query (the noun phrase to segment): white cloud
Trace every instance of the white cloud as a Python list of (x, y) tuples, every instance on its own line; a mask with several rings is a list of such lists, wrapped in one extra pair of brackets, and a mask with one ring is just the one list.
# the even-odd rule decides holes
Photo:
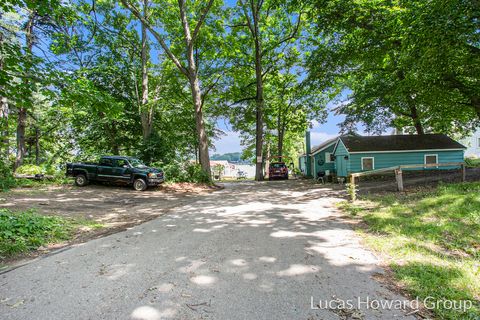
[(240, 152), (242, 151), (242, 147), (240, 145), (240, 135), (238, 132), (232, 131), (223, 131), (227, 134), (226, 135), (222, 135), (220, 138), (215, 140), (214, 143), (216, 150), (213, 152), (220, 154), (236, 152)]
[(316, 145), (318, 145), (326, 141), (327, 140), (332, 139), (338, 136), (340, 134), (334, 134), (323, 132), (312, 132), (310, 133), (311, 137), (311, 143), (312, 147)]
[(313, 129), (315, 129), (320, 127), (321, 125), (322, 124), (318, 121), (314, 119), (315, 120), (313, 120), (310, 122), (312, 130)]

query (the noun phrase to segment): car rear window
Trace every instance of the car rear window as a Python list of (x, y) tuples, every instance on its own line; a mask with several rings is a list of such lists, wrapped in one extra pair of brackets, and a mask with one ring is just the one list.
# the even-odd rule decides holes
[(284, 168), (287, 166), (283, 163), (274, 163), (269, 166), (272, 168)]

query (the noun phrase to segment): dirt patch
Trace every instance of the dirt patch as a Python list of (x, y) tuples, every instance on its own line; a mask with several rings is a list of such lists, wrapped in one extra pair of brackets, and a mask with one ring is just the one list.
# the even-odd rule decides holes
[(188, 204), (209, 193), (222, 188), (221, 186), (189, 183), (179, 183), (177, 184), (167, 184), (141, 192), (137, 192), (128, 187), (100, 185), (91, 185), (81, 188), (72, 185), (50, 186), (38, 188), (19, 188), (6, 193), (0, 194), (0, 208), (5, 208), (14, 211), (23, 211), (32, 209), (41, 214), (59, 216), (87, 221), (86, 226), (77, 229), (71, 240), (67, 242), (54, 244), (47, 247), (42, 247), (38, 250), (25, 255), (2, 263), (9, 265), (14, 264), (25, 258), (30, 259), (57, 249), (70, 245), (84, 242), (93, 239), (116, 233), (153, 219), (168, 212), (174, 208)]
[(221, 189), (223, 189), (223, 186), (217, 185), (202, 184), (196, 183), (182, 182), (184, 183), (164, 184), (157, 188), (160, 190), (166, 192), (171, 192), (194, 193), (200, 193), (213, 191)]

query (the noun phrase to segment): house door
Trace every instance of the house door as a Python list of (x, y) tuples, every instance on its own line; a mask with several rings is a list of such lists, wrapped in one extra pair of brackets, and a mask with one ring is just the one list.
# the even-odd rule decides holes
[(345, 156), (341, 155), (343, 156), (337, 156), (336, 161), (337, 172), (337, 176), (342, 177), (346, 177), (347, 175), (347, 161), (345, 158)]

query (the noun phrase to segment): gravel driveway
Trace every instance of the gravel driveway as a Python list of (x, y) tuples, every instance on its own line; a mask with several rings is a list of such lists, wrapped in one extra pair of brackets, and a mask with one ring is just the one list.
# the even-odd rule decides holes
[(372, 279), (382, 272), (374, 255), (362, 248), (349, 223), (343, 220), (334, 203), (341, 201), (338, 192), (306, 181), (281, 181), (264, 183), (246, 182), (226, 184), (224, 190), (197, 196), (195, 200), (172, 209), (164, 215), (125, 231), (79, 245), (0, 275), (0, 314), (2, 319), (203, 319), (378, 319), (407, 318), (403, 310), (374, 310), (364, 304), (358, 309), (331, 309), (318, 307), (319, 302), (335, 299), (339, 302), (352, 300), (355, 308), (358, 301), (404, 299)]

